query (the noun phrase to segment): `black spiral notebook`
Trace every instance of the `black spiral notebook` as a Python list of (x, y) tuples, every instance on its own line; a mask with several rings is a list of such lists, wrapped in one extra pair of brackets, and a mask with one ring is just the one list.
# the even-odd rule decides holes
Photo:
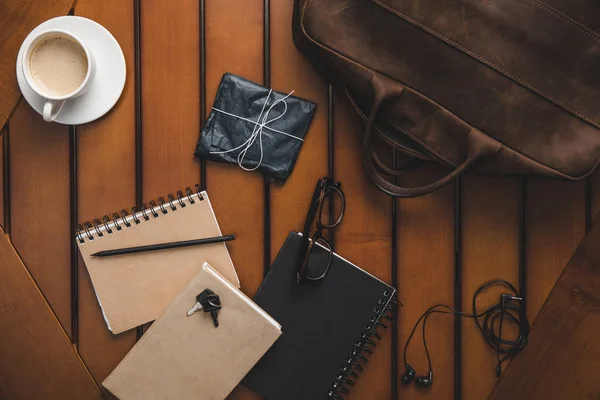
[[(282, 336), (248, 374), (242, 384), (269, 400), (341, 399), (362, 371), (368, 357), (375, 349), (376, 339), (380, 339), (377, 329), (382, 324), (381, 319), (388, 317), (396, 300), (396, 291), (390, 286), (339, 256), (335, 254), (327, 276), (322, 281), (299, 284), (296, 280), (296, 261), (301, 239), (301, 234), (291, 232), (253, 300), (263, 309), (282, 325)], [(328, 257), (327, 249), (319, 247), (316, 256), (310, 258), (316, 262), (325, 262)]]

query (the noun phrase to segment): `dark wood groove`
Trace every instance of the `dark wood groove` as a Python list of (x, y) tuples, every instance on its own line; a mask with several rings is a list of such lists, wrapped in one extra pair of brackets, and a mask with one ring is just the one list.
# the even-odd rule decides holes
[[(78, 224), (77, 201), (77, 169), (76, 171), (77, 159), (76, 128), (74, 125), (69, 125), (69, 190), (70, 238), (70, 297), (71, 319), (71, 335), (70, 337), (72, 345), (77, 349), (78, 348), (79, 324), (78, 320), (79, 312), (79, 287), (78, 252), (77, 245), (74, 239), (76, 234), (76, 225)], [(69, 16), (75, 16), (75, 6), (78, 0), (75, 0), (71, 8), (68, 13)]]
[[(458, 311), (462, 311), (462, 222), (462, 181), (459, 177), (455, 183), (455, 230), (454, 234), (455, 246), (455, 270), (454, 293), (454, 309)], [(454, 400), (460, 400), (462, 397), (462, 329), (461, 316), (455, 313), (454, 330)]]
[[(391, 397), (395, 400), (399, 398), (398, 372), (399, 338), (398, 315), (398, 306), (392, 307), (392, 334), (391, 353)], [(398, 275), (398, 230), (399, 226), (398, 215), (398, 207), (399, 205), (397, 197), (392, 197), (392, 206), (391, 215), (392, 219), (391, 248), (391, 279), (392, 287), (397, 291), (399, 286)], [(392, 169), (397, 169), (397, 152), (393, 150), (392, 161)], [(396, 178), (394, 175), (393, 182), (396, 185)], [(399, 293), (397, 295), (399, 302)]]
[(520, 178), (519, 183), (519, 230), (519, 291), (522, 298), (521, 304), (524, 309), (527, 310), (527, 294), (526, 296), (527, 288), (527, 242), (526, 238), (527, 232), (526, 233), (527, 207), (527, 182), (525, 178)]
[(20, 105), (24, 99), (25, 98), (21, 95), (16, 102), (14, 107), (12, 109), (8, 116), (4, 125), (0, 130), (0, 131), (4, 130), (4, 128), (8, 127), (9, 124), (13, 116)]
[[(135, 197), (136, 205), (141, 205), (143, 201), (143, 149), (142, 145), (143, 137), (142, 114), (142, 81), (141, 48), (141, 7), (140, 0), (134, 0), (134, 38), (135, 90), (135, 182)], [(139, 326), (136, 330), (137, 341), (140, 339), (144, 332), (144, 326)]]
[[(334, 103), (333, 88), (331, 84), (328, 84), (328, 131), (327, 129), (328, 137), (328, 176), (332, 178), (333, 182), (335, 182), (335, 177), (334, 140)], [(335, 202), (329, 202), (329, 223), (333, 225), (335, 216)], [(330, 229), (328, 233), (328, 237), (332, 250), (335, 250), (335, 229)]]
[[(200, 57), (200, 130), (202, 130), (203, 125), (206, 121), (206, 23), (205, 0), (201, 0), (199, 5), (200, 7), (199, 13)], [(203, 157), (200, 160), (200, 185), (202, 190), (206, 190), (207, 186), (206, 161)]]
[[(335, 178), (334, 174), (335, 170), (334, 149), (334, 103), (333, 88), (330, 83), (328, 86), (328, 174), (335, 182)], [(332, 205), (334, 203), (329, 203)]]
[(78, 1), (79, 0), (74, 0), (72, 4), (71, 9), (69, 11), (68, 15), (74, 15), (74, 11), (77, 5)]
[[(265, 177), (264, 180), (264, 241), (263, 245), (264, 263), (264, 275), (266, 275), (270, 267), (271, 261), (271, 191), (269, 179)], [(271, 86), (270, 82), (271, 78), (270, 69), (271, 60), (270, 47), (270, 0), (264, 0), (263, 6), (264, 8), (263, 33), (263, 85), (268, 88)]]
[(71, 341), (75, 348), (78, 348), (79, 326), (79, 271), (78, 248), (75, 239), (78, 220), (78, 194), (77, 171), (77, 133), (75, 125), (69, 127), (69, 172), (70, 194), (70, 243), (71, 301)]
[(10, 191), (11, 187), (10, 182), (10, 172), (9, 139), (10, 133), (9, 124), (7, 123), (4, 128), (4, 132), (2, 136), (3, 165), (3, 199), (4, 207), (3, 211), (4, 215), (4, 231), (9, 237), (11, 232), (11, 205), (10, 198), (11, 200)]
[(271, 234), (270, 230), (271, 226), (271, 202), (270, 187), (270, 183), (266, 177), (264, 179), (264, 193), (263, 191), (264, 199), (264, 242), (263, 246), (264, 268), (264, 276), (266, 276), (269, 270), (270, 266), (270, 258), (271, 246), (270, 242), (271, 238)]

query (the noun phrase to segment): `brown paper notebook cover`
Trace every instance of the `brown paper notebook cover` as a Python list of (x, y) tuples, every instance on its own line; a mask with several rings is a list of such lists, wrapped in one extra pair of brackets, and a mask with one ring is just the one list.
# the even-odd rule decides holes
[(600, 399), (600, 217), (598, 217), (572, 257), (533, 323), (526, 348), (511, 361), (504, 375), (490, 395), (489, 400), (543, 400)]
[[(158, 318), (175, 297), (200, 270), (204, 261), (216, 266), (221, 274), (235, 286), (239, 288), (240, 284), (225, 243), (220, 243), (108, 257), (90, 257), (93, 253), (104, 250), (220, 236), (221, 232), (206, 192), (191, 194), (145, 211), (136, 213), (137, 223), (131, 214), (124, 219), (120, 218), (81, 232), (76, 240), (87, 268), (109, 329), (117, 334)], [(107, 228), (112, 230), (112, 234), (107, 233)]]
[[(200, 271), (160, 318), (156, 321), (104, 382), (103, 386), (122, 400), (185, 399), (224, 399), (271, 346), (281, 334), (280, 325), (211, 267), (206, 262)], [(196, 296), (208, 287), (220, 297), (222, 308), (218, 313), (219, 327), (214, 327), (211, 315), (200, 310), (189, 316), (185, 315), (196, 301)]]

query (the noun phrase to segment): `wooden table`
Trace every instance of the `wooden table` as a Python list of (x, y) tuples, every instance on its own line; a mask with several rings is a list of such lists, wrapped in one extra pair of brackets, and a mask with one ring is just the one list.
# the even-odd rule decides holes
[[(127, 62), (127, 85), (119, 103), (107, 116), (93, 123), (74, 127), (45, 123), (23, 100), (2, 132), (0, 224), (52, 310), (41, 308), (40, 313), (53, 313), (57, 319), (29, 318), (25, 329), (45, 331), (43, 324), (60, 324), (73, 344), (75, 365), (78, 354), (98, 385), (136, 342), (141, 330), (114, 336), (106, 328), (86, 270), (73, 245), (73, 225), (199, 183), (208, 190), (223, 232), (236, 232), (238, 240), (229, 248), (246, 294), (252, 295), (289, 231), (301, 229), (315, 182), (321, 176), (332, 175), (342, 183), (348, 202), (344, 222), (335, 232), (335, 248), (339, 253), (386, 281), (397, 285), (403, 306), (398, 315), (397, 328), (388, 332), (352, 393), (351, 399), (457, 399), (484, 399), (495, 382), (495, 354), (488, 349), (470, 319), (456, 323), (450, 315), (431, 318), (428, 334), (436, 381), (428, 391), (400, 385), (398, 376), (403, 372), (402, 350), (407, 334), (420, 314), (432, 303), (462, 304), (469, 309), (472, 293), (480, 283), (496, 277), (518, 283), (520, 265), (526, 273), (528, 315), (533, 319), (600, 206), (597, 177), (578, 183), (469, 176), (426, 197), (395, 201), (374, 189), (363, 172), (359, 150), (362, 124), (342, 94), (331, 90), (293, 45), (291, 34), (292, 0), (169, 0), (78, 0), (73, 14), (94, 19), (110, 30), (122, 46)], [(318, 102), (319, 108), (290, 179), (283, 187), (266, 185), (261, 176), (232, 166), (201, 162), (192, 155), (203, 120), (209, 111), (222, 73), (231, 72), (287, 93), (294, 88), (296, 95)], [(410, 364), (421, 374), (427, 373), (425, 357), (418, 339), (409, 353)], [(18, 348), (2, 342), (0, 352), (24, 355), (16, 361), (39, 357), (35, 346)], [(19, 297), (17, 290), (40, 297), (31, 281), (24, 278), (5, 290)], [(0, 280), (22, 272), (23, 264), (0, 260)], [(32, 382), (25, 372), (8, 386), (26, 393)], [(231, 400), (257, 398), (241, 387), (230, 396)], [(55, 332), (45, 343), (46, 350), (66, 339)], [(45, 363), (33, 363), (29, 374), (37, 377)], [(0, 330), (24, 331), (25, 326), (5, 326), (0, 318)], [(419, 172), (406, 183), (424, 178), (433, 172)], [(70, 385), (70, 375), (57, 377)], [(0, 399), (5, 383), (0, 377)]]

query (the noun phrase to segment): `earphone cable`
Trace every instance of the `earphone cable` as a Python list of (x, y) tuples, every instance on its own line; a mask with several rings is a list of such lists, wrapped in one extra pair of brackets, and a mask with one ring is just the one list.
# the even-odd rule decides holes
[[(418, 326), (422, 322), (422, 338), (430, 373), (432, 370), (432, 364), (426, 340), (426, 323), (429, 316), (436, 313), (456, 315), (474, 320), (485, 341), (496, 353), (497, 362), (496, 369), (496, 375), (500, 377), (502, 364), (516, 355), (526, 346), (529, 332), (529, 324), (521, 297), (515, 287), (505, 280), (497, 279), (482, 284), (473, 295), (472, 306), (472, 314), (458, 311), (444, 304), (436, 304), (428, 308), (420, 317), (415, 324), (407, 340), (404, 350), (404, 364), (408, 365), (406, 356), (409, 344)], [(477, 313), (477, 298), (485, 291), (491, 287), (500, 285), (507, 287), (513, 293), (509, 294), (502, 294), (500, 302), (493, 305), (481, 312)], [(503, 339), (503, 333), (505, 320), (515, 325), (518, 331), (516, 338), (512, 340)], [(520, 301), (517, 306), (514, 301)]]

